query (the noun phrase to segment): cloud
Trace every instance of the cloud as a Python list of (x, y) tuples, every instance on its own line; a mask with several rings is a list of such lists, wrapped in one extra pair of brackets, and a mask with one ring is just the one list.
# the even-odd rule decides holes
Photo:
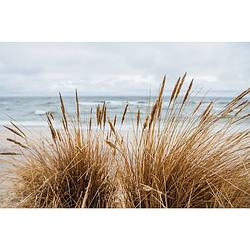
[(200, 79), (198, 80), (202, 82), (211, 83), (218, 82), (219, 80), (219, 78), (215, 76), (211, 75), (192, 75), (188, 76), (188, 78), (189, 80), (194, 79)]
[(178, 76), (188, 71), (189, 79), (194, 78), (196, 85), (206, 90), (227, 91), (231, 90), (239, 91), (249, 87), (250, 71), (250, 43), (0, 43), (0, 95), (55, 95), (60, 91), (69, 94), (73, 94), (73, 89), (77, 88), (86, 95), (146, 95), (151, 91), (157, 90), (162, 80), (163, 75), (167, 73), (168, 86), (170, 90)]

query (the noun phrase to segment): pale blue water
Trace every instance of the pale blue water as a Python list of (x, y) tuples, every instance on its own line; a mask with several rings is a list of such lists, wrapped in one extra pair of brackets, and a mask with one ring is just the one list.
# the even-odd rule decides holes
[[(60, 103), (58, 97), (0, 97), (0, 125), (4, 125), (9, 124), (9, 121), (15, 121), (24, 126), (46, 126), (46, 112), (52, 112), (56, 118), (60, 117)], [(81, 114), (83, 121), (89, 114), (92, 107), (95, 112), (97, 105), (102, 105), (104, 100), (108, 108), (108, 115), (111, 119), (117, 114), (119, 119), (123, 112), (125, 106), (128, 102), (129, 107), (126, 119), (126, 123), (127, 125), (131, 124), (132, 118), (135, 117), (139, 108), (143, 118), (148, 110), (148, 104), (154, 100), (154, 96), (150, 98), (141, 96), (127, 96), (117, 97), (110, 96), (100, 97), (87, 97), (81, 96), (79, 99)], [(205, 108), (211, 100), (215, 101), (214, 111), (217, 111), (226, 105), (233, 97), (205, 97), (203, 106)], [(68, 115), (71, 116), (75, 113), (75, 97), (63, 97)], [(186, 111), (188, 113), (200, 101), (201, 97), (191, 97), (189, 104)], [(163, 110), (167, 108), (169, 97), (165, 97), (164, 101)], [(249, 108), (247, 111), (250, 112)]]

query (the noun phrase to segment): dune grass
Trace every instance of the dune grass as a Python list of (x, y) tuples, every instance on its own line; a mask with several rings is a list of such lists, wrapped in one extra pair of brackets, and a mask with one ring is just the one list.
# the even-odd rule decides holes
[[(231, 100), (222, 110), (214, 111), (212, 102), (204, 106), (202, 99), (191, 111), (187, 109), (193, 85), (193, 81), (187, 85), (184, 95), (179, 94), (184, 90), (186, 74), (178, 79), (170, 96), (167, 109), (163, 112), (163, 100), (166, 78), (164, 78), (157, 97), (145, 119), (142, 119), (140, 109), (134, 118), (133, 128), (127, 137), (120, 129), (126, 123), (126, 115), (129, 108), (127, 104), (119, 122), (116, 116), (112, 118), (108, 116), (107, 105), (98, 106), (94, 115), (90, 113), (86, 129), (82, 128), (78, 96), (76, 91), (76, 113), (73, 121), (68, 118), (62, 97), (60, 97), (62, 115), (60, 128), (54, 127), (54, 118), (52, 114), (47, 114), (48, 126), (51, 138), (42, 138), (40, 143), (35, 142), (13, 123), (11, 127), (5, 127), (15, 135), (15, 139), (7, 139), (21, 149), (16, 152), (9, 152), (10, 156), (21, 153), (24, 160), (15, 160), (13, 169), (15, 176), (13, 183), (15, 196), (19, 201), (19, 207), (83, 207), (104, 208), (112, 207), (135, 208), (213, 208), (250, 207), (250, 131), (249, 127), (242, 131), (238, 130), (238, 124), (249, 118), (250, 114), (244, 113), (250, 102), (246, 97), (249, 93), (250, 88)], [(93, 129), (94, 124), (99, 129)]]

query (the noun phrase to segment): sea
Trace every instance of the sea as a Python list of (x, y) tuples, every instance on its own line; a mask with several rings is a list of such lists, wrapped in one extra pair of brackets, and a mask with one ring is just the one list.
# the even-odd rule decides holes
[[(57, 121), (60, 117), (60, 102), (59, 97), (23, 97), (6, 97), (2, 96), (0, 99), (0, 126), (4, 125), (8, 125), (10, 121), (15, 122), (21, 126), (34, 127), (44, 127), (47, 125), (46, 120), (46, 113), (51, 112)], [(79, 99), (80, 109), (82, 120), (87, 122), (91, 109), (94, 117), (97, 106), (101, 106), (105, 102), (108, 111), (107, 115), (110, 119), (114, 119), (115, 115), (117, 115), (117, 120), (121, 119), (122, 114), (127, 103), (128, 105), (128, 111), (126, 117), (126, 127), (132, 126), (133, 121), (139, 109), (141, 113), (142, 119), (148, 113), (150, 104), (154, 101), (155, 97), (141, 96), (80, 96)], [(214, 112), (221, 110), (227, 103), (234, 98), (230, 96), (208, 96), (204, 98), (197, 96), (191, 96), (186, 111), (186, 115), (192, 111), (202, 98), (203, 102), (201, 109), (203, 111), (212, 100), (214, 103)], [(75, 104), (75, 97), (71, 96), (63, 97), (68, 116), (73, 118), (76, 111)], [(169, 100), (169, 96), (164, 97), (163, 110), (163, 114), (167, 107)], [(250, 121), (248, 120), (245, 123), (250, 126)], [(249, 107), (244, 113), (250, 112)]]

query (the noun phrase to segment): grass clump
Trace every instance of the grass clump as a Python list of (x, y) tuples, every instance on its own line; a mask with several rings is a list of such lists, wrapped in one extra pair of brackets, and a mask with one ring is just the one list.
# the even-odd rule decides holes
[[(245, 112), (250, 102), (246, 98), (250, 91), (248, 88), (219, 111), (214, 111), (212, 102), (205, 105), (202, 100), (191, 109), (186, 108), (189, 103), (193, 85), (193, 80), (188, 86), (182, 96), (186, 73), (183, 77), (179, 78), (169, 98), (167, 108), (163, 110), (163, 97), (166, 80), (165, 76), (158, 95), (144, 120), (139, 109), (134, 119), (133, 128), (127, 137), (118, 127), (118, 120), (116, 115), (113, 120), (108, 116), (106, 104), (97, 107), (95, 120), (91, 115), (87, 125), (87, 130), (83, 130), (81, 126), (80, 112), (77, 94), (76, 95), (76, 118), (74, 122), (69, 122), (61, 95), (62, 128), (57, 130), (53, 124), (53, 116), (48, 113), (48, 126), (52, 137), (48, 140), (43, 139), (41, 144), (31, 144), (25, 133), (15, 125), (7, 128), (20, 137), (21, 141), (9, 140), (21, 148), (26, 160), (16, 163), (15, 173), (16, 178), (14, 191), (20, 200), (20, 206), (29, 207), (115, 207), (138, 208), (205, 208), (250, 207), (250, 128), (239, 131), (238, 124), (247, 119), (250, 115)], [(129, 108), (126, 104), (119, 125), (126, 124), (126, 114)], [(93, 122), (99, 129), (92, 130)]]
[(112, 202), (113, 182), (109, 173), (109, 168), (110, 154), (105, 144), (96, 135), (92, 135), (90, 130), (86, 133), (82, 133), (78, 97), (76, 93), (76, 121), (72, 122), (68, 121), (62, 97), (60, 96), (62, 116), (61, 124), (63, 128), (57, 129), (54, 125), (54, 118), (52, 114), (47, 114), (48, 128), (50, 132), (50, 138), (43, 138), (40, 143), (34, 142), (32, 138), (28, 138), (23, 131), (13, 124), (15, 127), (11, 129), (14, 134), (19, 136), (19, 139), (25, 143), (13, 140), (16, 144), (22, 147), (21, 153), (25, 158), (21, 161), (14, 161), (14, 172), (16, 177), (14, 180), (14, 190), (16, 198), (20, 201), (18, 206), (23, 207), (51, 207), (60, 208), (67, 207), (71, 208), (86, 207), (95, 207), (102, 208), (111, 206)]

